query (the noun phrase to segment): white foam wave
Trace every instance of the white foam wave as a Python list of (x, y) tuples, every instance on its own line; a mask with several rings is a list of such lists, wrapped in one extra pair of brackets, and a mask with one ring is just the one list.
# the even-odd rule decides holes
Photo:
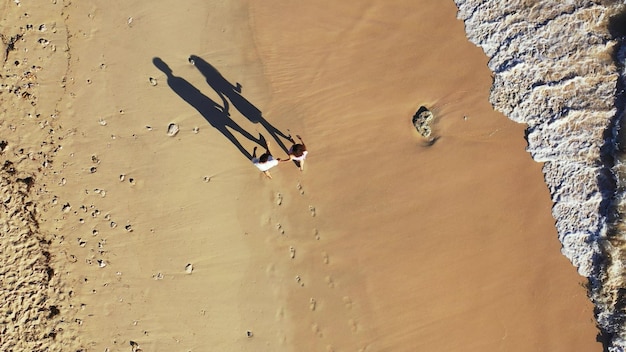
[(617, 1), (561, 0), (543, 1), (523, 0), (455, 0), (458, 8), (458, 17), (464, 21), (469, 40), (481, 47), (489, 58), (489, 67), (495, 74), (490, 100), (494, 107), (514, 121), (527, 124), (527, 149), (536, 161), (545, 163), (543, 171), (554, 205), (552, 211), (563, 253), (591, 283), (590, 296), (597, 308), (596, 317), (603, 333), (610, 340), (607, 347), (609, 351), (626, 351), (626, 329), (621, 308), (616, 308), (621, 297), (615, 293), (623, 284), (624, 269), (620, 260), (615, 260), (616, 249), (607, 245), (611, 226), (610, 219), (617, 204), (615, 193), (624, 180), (615, 180), (615, 174), (621, 175), (612, 163), (616, 154), (617, 121), (618, 111), (616, 107), (617, 82), (620, 74), (612, 55), (617, 42), (609, 32), (609, 18), (616, 13), (619, 5)]

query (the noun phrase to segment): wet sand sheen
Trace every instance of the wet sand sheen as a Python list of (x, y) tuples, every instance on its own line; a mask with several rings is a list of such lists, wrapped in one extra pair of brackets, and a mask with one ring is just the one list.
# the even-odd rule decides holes
[[(303, 237), (309, 236), (311, 225), (324, 235), (314, 244), (303, 241), (315, 264), (302, 263), (284, 274), (307, 273), (314, 283), (306, 292), (295, 292), (290, 301), (297, 341), (340, 350), (355, 346), (377, 350), (451, 349), (478, 350), (570, 350), (584, 345), (586, 350), (600, 350), (585, 289), (578, 284), (584, 281), (560, 254), (548, 191), (543, 183), (540, 164), (534, 163), (524, 150), (523, 127), (494, 112), (487, 100), (491, 82), (483, 53), (465, 40), (462, 22), (456, 20), (454, 5), (423, 1), (418, 8), (408, 2), (385, 4), (373, 2), (337, 8), (333, 13), (320, 11), (319, 4), (253, 6), (254, 31), (267, 75), (275, 94), (266, 110), (274, 116), (300, 120), (314, 147), (308, 173), (302, 176), (311, 198), (297, 203), (300, 208), (313, 201), (321, 215), (308, 227), (299, 222), (293, 225)], [(426, 148), (410, 127), (410, 118), (421, 103), (433, 108), (437, 117), (435, 132), (440, 138), (433, 147)], [(308, 296), (315, 297), (319, 310), (306, 313)], [(347, 296), (353, 309), (340, 309)], [(330, 256), (330, 264), (323, 264), (323, 256)]]
[[(590, 305), (574, 269), (560, 253), (540, 168), (524, 151), (523, 128), (494, 113), (486, 100), (491, 80), (481, 51), (467, 42), (453, 3), (433, 1), (286, 3), (280, 1), (223, 3), (197, 0), (182, 5), (171, 1), (145, 4), (74, 3), (63, 8), (69, 48), (65, 94), (60, 101), (39, 102), (49, 109), (59, 108), (58, 133), (65, 138), (44, 181), (55, 199), (42, 225), (55, 237), (52, 246), (56, 274), (68, 282), (72, 306), (62, 307), (87, 350), (126, 351), (130, 348), (156, 351), (220, 349), (250, 351), (403, 351), (459, 349), (472, 351), (599, 350)], [(268, 181), (214, 124), (230, 120), (255, 138), (261, 133), (271, 142), (275, 156), (284, 157), (279, 144), (266, 127), (302, 135), (311, 152), (303, 173), (290, 163), (279, 166)], [(428, 148), (411, 124), (412, 113), (423, 103), (435, 112), (434, 134), (441, 138)], [(230, 92), (227, 108), (202, 67), (187, 60), (196, 54), (241, 93)], [(242, 149), (251, 152), (255, 142), (233, 131)], [(185, 81), (185, 91), (172, 89), (172, 76)], [(213, 108), (188, 103), (192, 93)], [(255, 110), (262, 112), (263, 124), (250, 121)], [(180, 128), (168, 136), (170, 123)]]

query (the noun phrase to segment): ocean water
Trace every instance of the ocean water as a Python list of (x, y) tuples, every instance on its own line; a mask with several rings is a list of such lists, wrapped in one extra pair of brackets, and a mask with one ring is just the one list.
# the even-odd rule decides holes
[(625, 1), (553, 0), (454, 0), (458, 8), (458, 18), (464, 21), (468, 39), (484, 50), (494, 77), (490, 100), (494, 108), (514, 121), (527, 124), (527, 150), (537, 162), (544, 162), (543, 173), (554, 204), (552, 210), (563, 252), (582, 276), (589, 278), (589, 296), (595, 305), (596, 319), (608, 351), (626, 351), (626, 226), (623, 215), (626, 211), (626, 149), (622, 145), (620, 132), (624, 110), (623, 71), (626, 53), (622, 40), (626, 33), (626, 14)]

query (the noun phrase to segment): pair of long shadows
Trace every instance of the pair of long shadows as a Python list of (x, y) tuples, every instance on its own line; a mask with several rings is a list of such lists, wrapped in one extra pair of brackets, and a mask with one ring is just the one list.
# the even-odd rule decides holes
[(240, 85), (235, 86), (227, 80), (211, 65), (197, 56), (191, 55), (190, 60), (206, 78), (208, 84), (215, 90), (222, 100), (223, 105), (220, 105), (205, 95), (190, 83), (181, 77), (175, 76), (169, 66), (161, 59), (157, 57), (153, 58), (153, 64), (167, 76), (167, 85), (184, 100), (193, 107), (205, 118), (207, 122), (231, 141), (248, 160), (253, 156), (244, 148), (229, 129), (236, 131), (249, 140), (265, 147), (267, 143), (263, 137), (257, 138), (253, 136), (230, 118), (228, 101), (249, 120), (254, 123), (260, 123), (268, 132), (282, 149), (287, 153), (287, 149), (279, 136), (288, 140), (290, 138), (262, 117), (261, 111), (240, 94)]

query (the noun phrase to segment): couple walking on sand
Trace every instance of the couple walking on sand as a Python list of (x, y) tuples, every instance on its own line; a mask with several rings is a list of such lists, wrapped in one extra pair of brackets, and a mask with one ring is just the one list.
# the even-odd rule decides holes
[(266, 152), (257, 158), (256, 153), (257, 147), (255, 146), (253, 150), (252, 159), (253, 164), (269, 178), (272, 178), (271, 174), (269, 170), (275, 166), (282, 162), (294, 161), (301, 171), (303, 170), (305, 158), (308, 153), (304, 142), (300, 136), (296, 135), (300, 143), (296, 143), (294, 139), (290, 136), (288, 137), (292, 144), (288, 152), (288, 159), (279, 159), (281, 158), (274, 159), (269, 150), (269, 141), (266, 142)]

